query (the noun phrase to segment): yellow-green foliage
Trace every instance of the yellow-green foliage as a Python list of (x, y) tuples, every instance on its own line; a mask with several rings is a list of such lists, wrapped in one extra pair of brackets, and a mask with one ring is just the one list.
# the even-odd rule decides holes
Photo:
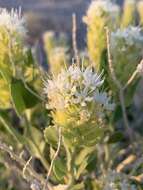
[(140, 17), (140, 24), (143, 25), (143, 1), (139, 1), (137, 5), (138, 12)]
[(124, 5), (123, 11), (123, 15), (121, 21), (121, 27), (124, 28), (130, 25), (134, 25), (135, 23), (135, 18), (136, 14), (135, 16), (136, 8), (136, 4), (135, 0), (125, 0)]
[(6, 81), (1, 77), (0, 78), (0, 108), (5, 108), (3, 109), (8, 108), (10, 107), (10, 99), (9, 88)]
[[(0, 26), (0, 68), (0, 92), (1, 96), (0, 107), (3, 108), (8, 108), (10, 104), (10, 100), (9, 83), (12, 77), (12, 76), (16, 75), (17, 72), (21, 72), (18, 74), (21, 75), (22, 71), (21, 69), (23, 65), (23, 60), (24, 58), (22, 44), (22, 39), (20, 39), (20, 36), (15, 32), (12, 33), (11, 31), (7, 30), (8, 29), (4, 26)], [(18, 64), (21, 64), (19, 68), (18, 65)]]
[(55, 32), (46, 32), (43, 37), (44, 41), (44, 45), (47, 56), (48, 63), (50, 68), (50, 71), (51, 73), (56, 75), (57, 74), (60, 72), (61, 68), (65, 67), (66, 64), (68, 59), (67, 52), (67, 43), (66, 45), (67, 40), (64, 35), (60, 35), (57, 39), (56, 37), (54, 33)]
[(10, 104), (10, 98), (11, 94), (10, 89), (10, 85), (13, 77), (18, 79), (21, 78), (25, 76), (26, 81), (32, 78), (33, 76), (33, 66), (31, 62), (31, 57), (30, 59), (28, 48), (26, 48), (24, 42), (26, 35), (26, 30), (24, 25), (25, 21), (23, 17), (21, 17), (21, 13), (20, 10), (13, 10), (13, 9), (9, 12), (5, 9), (0, 9), (0, 89), (1, 99), (0, 108), (9, 108)]
[(0, 63), (1, 69), (3, 69), (7, 71), (8, 72), (9, 70), (9, 74), (12, 75), (15, 71), (17, 64), (21, 64), (21, 68), (23, 65), (22, 66), (23, 62), (22, 56), (23, 58), (23, 51), (22, 42), (19, 38), (18, 40), (18, 36), (16, 36), (16, 33), (12, 34), (8, 33), (5, 28), (0, 27), (0, 42), (1, 40), (0, 47), (1, 52), (0, 55)]
[(113, 29), (117, 26), (119, 17), (119, 8), (117, 5), (113, 4), (109, 1), (109, 2), (105, 0), (100, 0), (102, 1), (96, 0), (98, 1), (93, 1), (89, 7), (86, 15), (83, 19), (87, 26), (87, 43), (89, 54), (90, 57), (95, 64), (97, 70), (98, 68), (99, 70), (99, 66), (101, 59), (101, 57), (103, 52), (106, 47), (106, 43), (105, 26), (107, 26), (111, 29)]
[(44, 43), (44, 47), (47, 54), (47, 55), (50, 54), (51, 50), (52, 51), (56, 44), (55, 43), (55, 37), (54, 32), (50, 31), (45, 33), (44, 33), (43, 37)]

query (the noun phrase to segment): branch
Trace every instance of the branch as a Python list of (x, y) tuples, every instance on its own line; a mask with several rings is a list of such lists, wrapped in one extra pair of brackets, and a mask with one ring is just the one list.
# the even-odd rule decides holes
[(77, 26), (76, 19), (76, 15), (75, 12), (72, 16), (72, 24), (73, 24), (72, 28), (73, 26), (72, 31), (72, 39), (73, 45), (74, 55), (76, 59), (77, 64), (80, 65), (80, 62), (78, 54), (77, 41)]
[(28, 166), (29, 166), (32, 159), (32, 155), (28, 160), (23, 168), (22, 175), (23, 173), (23, 178), (26, 179), (27, 178), (25, 174)]
[(110, 45), (110, 36), (109, 38), (110, 34), (109, 36), (109, 31), (108, 27), (104, 28), (106, 29), (106, 33), (107, 47), (108, 59), (109, 67), (112, 79), (113, 79), (113, 81), (119, 90), (123, 89), (122, 88), (122, 86), (120, 82), (117, 78), (115, 74), (115, 72), (113, 66), (111, 55), (110, 48), (111, 50)]
[(58, 132), (59, 134), (58, 146), (55, 154), (54, 155), (52, 160), (51, 163), (47, 176), (46, 181), (44, 185), (44, 186), (43, 190), (46, 190), (47, 188), (48, 183), (49, 179), (50, 176), (52, 171), (54, 162), (56, 159), (59, 153), (61, 145), (61, 140), (62, 138), (61, 133), (61, 129), (60, 127)]
[[(0, 143), (0, 149), (5, 152), (9, 154), (11, 158), (21, 165), (23, 167), (25, 167), (26, 166), (26, 161), (18, 156), (18, 155), (13, 152), (12, 148), (9, 147), (5, 144), (1, 142)], [(35, 170), (29, 165), (27, 165), (27, 167), (26, 167), (28, 172), (29, 172), (30, 175), (38, 181), (40, 181), (41, 184), (44, 184), (45, 182), (45, 180), (42, 176), (35, 172)]]
[(111, 54), (110, 49), (110, 38), (109, 31), (108, 27), (105, 28), (106, 30), (107, 47), (108, 59), (110, 74), (111, 72), (111, 76), (113, 80), (113, 81), (117, 87), (119, 91), (119, 97), (122, 109), (124, 122), (126, 129), (127, 135), (128, 133), (130, 140), (131, 138), (131, 130), (129, 126), (129, 122), (127, 116), (125, 104), (124, 95), (124, 87), (123, 89), (122, 85), (118, 79), (117, 79), (114, 69), (112, 62)]
[(133, 81), (138, 73), (137, 68), (127, 82), (123, 88), (125, 90)]
[(143, 58), (137, 66), (136, 69), (128, 81), (124, 87), (124, 90), (132, 83), (135, 78), (137, 74), (141, 74), (142, 76), (143, 72)]

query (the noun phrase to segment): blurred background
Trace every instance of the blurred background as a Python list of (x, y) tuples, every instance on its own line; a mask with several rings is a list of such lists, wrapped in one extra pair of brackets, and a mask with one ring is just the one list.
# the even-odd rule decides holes
[[(78, 44), (81, 48), (83, 46), (85, 42), (84, 38), (86, 29), (85, 28), (82, 21), (82, 17), (86, 11), (91, 1), (92, 0), (0, 0), (0, 7), (4, 7), (8, 8), (8, 9), (21, 7), (22, 11), (26, 18), (29, 35), (29, 42), (33, 44), (33, 42), (41, 37), (42, 33), (47, 30), (52, 30), (58, 33), (59, 32), (63, 32), (68, 34), (69, 39), (71, 38), (72, 24), (72, 13), (76, 13), (77, 17), (78, 35)], [(124, 0), (113, 0), (121, 5), (122, 5), (123, 1)]]

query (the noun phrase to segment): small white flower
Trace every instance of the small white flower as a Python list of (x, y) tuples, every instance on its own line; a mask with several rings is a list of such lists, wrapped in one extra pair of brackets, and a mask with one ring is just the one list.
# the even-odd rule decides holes
[(93, 97), (91, 97), (88, 95), (89, 91), (88, 93), (88, 88), (84, 88), (83, 91), (78, 92), (77, 90), (75, 93), (75, 97), (76, 97), (74, 101), (76, 105), (77, 104), (81, 104), (83, 107), (86, 106), (86, 102), (91, 102), (93, 99)]
[(15, 33), (16, 33), (22, 37), (25, 36), (27, 31), (26, 32), (25, 25), (25, 20), (21, 15), (21, 9), (14, 9), (16, 10), (12, 9), (11, 9), (10, 13), (7, 9), (3, 8), (0, 8), (0, 27), (5, 27), (10, 34)]
[[(140, 40), (143, 44), (143, 36), (141, 32), (141, 28), (139, 27), (130, 26), (124, 29), (117, 29), (117, 31), (111, 33), (111, 47), (114, 49), (118, 44), (120, 39), (121, 40), (125, 40), (123, 41), (127, 44), (125, 45), (130, 45), (130, 46), (134, 45), (135, 42), (140, 42)], [(124, 49), (125, 51), (125, 47), (123, 47)]]
[(80, 68), (77, 66), (73, 66), (75, 67), (70, 66), (69, 69), (69, 75), (71, 76), (72, 80), (79, 80), (81, 77), (81, 73), (82, 75)]
[(101, 93), (100, 94), (97, 90), (94, 96), (94, 97), (96, 101), (101, 103), (104, 107), (105, 109), (113, 111), (111, 110), (114, 110), (115, 106), (115, 104), (113, 103), (111, 103), (110, 97), (108, 97), (106, 92)]
[(84, 79), (83, 82), (85, 86), (89, 86), (90, 87), (94, 90), (98, 87), (99, 87), (103, 84), (104, 80), (101, 80), (102, 73), (101, 75), (97, 75), (97, 73), (93, 73), (92, 68), (91, 67), (87, 67), (83, 74)]

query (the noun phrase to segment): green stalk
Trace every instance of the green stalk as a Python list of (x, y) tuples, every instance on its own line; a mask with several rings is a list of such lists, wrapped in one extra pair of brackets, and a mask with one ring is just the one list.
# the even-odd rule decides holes
[(35, 140), (32, 135), (31, 130), (30, 122), (28, 118), (30, 117), (27, 117), (27, 112), (25, 115), (25, 120), (27, 131), (30, 136), (29, 138), (30, 138), (36, 151), (37, 151), (38, 155), (39, 158), (46, 170), (48, 171), (48, 170), (50, 166), (48, 162), (44, 157), (44, 156), (41, 151), (39, 147), (35, 141)]

